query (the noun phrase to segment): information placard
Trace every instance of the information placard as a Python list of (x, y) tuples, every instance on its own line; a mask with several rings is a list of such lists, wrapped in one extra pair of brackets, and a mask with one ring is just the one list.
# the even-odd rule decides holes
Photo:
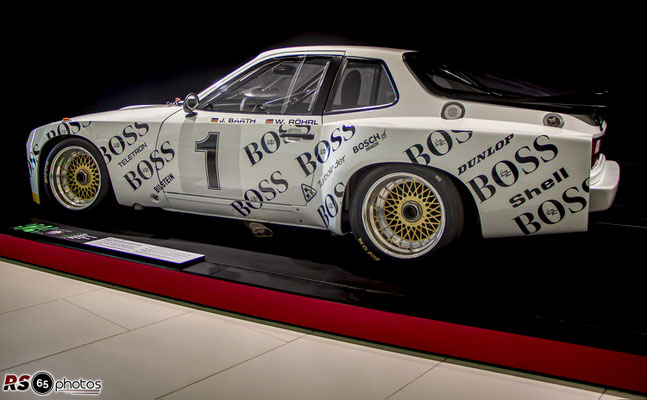
[(101, 239), (85, 242), (85, 245), (94, 246), (100, 248), (116, 251), (124, 253), (172, 263), (176, 264), (180, 264), (200, 259), (205, 255), (159, 246), (111, 237), (107, 237)]

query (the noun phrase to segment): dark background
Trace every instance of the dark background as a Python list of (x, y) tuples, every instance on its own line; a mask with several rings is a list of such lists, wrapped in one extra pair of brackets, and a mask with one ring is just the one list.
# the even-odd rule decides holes
[(643, 82), (643, 61), (639, 61), (639, 28), (630, 18), (630, 11), (616, 10), (607, 6), (567, 7), (546, 2), (520, 6), (499, 4), (475, 8), (468, 4), (399, 6), (383, 3), (328, 3), (284, 5), (243, 3), (214, 5), (170, 3), (166, 5), (102, 5), (88, 10), (55, 5), (50, 8), (19, 6), (18, 11), (5, 14), (3, 56), (5, 69), (4, 92), (5, 101), (3, 142), (5, 147), (2, 164), (5, 171), (10, 168), (8, 187), (12, 188), (13, 204), (21, 206), (31, 199), (26, 185), (23, 146), (30, 130), (46, 123), (91, 112), (110, 110), (133, 104), (163, 103), (199, 91), (264, 50), (291, 45), (322, 44), (353, 44), (428, 50), (443, 60), (464, 62), (473, 67), (507, 72), (562, 88), (590, 91), (608, 90), (611, 98), (609, 138), (604, 143), (609, 158), (639, 162), (645, 140), (638, 123)]
[[(387, 3), (304, 3), (288, 7), (270, 3), (253, 4), (240, 2), (236, 4), (171, 3), (152, 5), (147, 9), (132, 5), (102, 5), (86, 9), (21, 7), (20, 12), (5, 14), (4, 34), (5, 94), (2, 168), (5, 205), (2, 220), (34, 214), (26, 168), (25, 143), (29, 132), (38, 126), (69, 117), (136, 104), (164, 103), (203, 89), (264, 50), (292, 45), (337, 44), (371, 45), (429, 51), (444, 60), (464, 63), (476, 68), (508, 73), (561, 88), (588, 92), (604, 90), (609, 91), (608, 128), (602, 152), (622, 165), (621, 187), (613, 210), (593, 215), (590, 233), (523, 239), (516, 238), (478, 241), (467, 251), (439, 259), (441, 265), (417, 282), (428, 282), (438, 291), (466, 299), (463, 304), (477, 304), (479, 313), (487, 309), (505, 310), (497, 316), (522, 329), (528, 317), (570, 323), (574, 335), (593, 325), (614, 334), (603, 340), (621, 340), (628, 333), (645, 354), (647, 325), (644, 315), (644, 285), (637, 275), (645, 266), (641, 249), (647, 238), (647, 214), (644, 210), (643, 184), (645, 168), (643, 150), (647, 143), (644, 125), (644, 61), (639, 61), (643, 48), (639, 25), (631, 18), (632, 10), (616, 10), (607, 5), (579, 7), (547, 3), (489, 4), (477, 10), (468, 4), (419, 4), (406, 8)], [(225, 237), (223, 243), (266, 252), (297, 239), (307, 242), (300, 248), (322, 250), (322, 246), (338, 246), (339, 239), (322, 239), (321, 234), (286, 228), (268, 242), (254, 242), (244, 231)], [(456, 300), (442, 312), (448, 319), (464, 321), (472, 306), (458, 307)], [(345, 256), (323, 249), (321, 261), (334, 263)]]

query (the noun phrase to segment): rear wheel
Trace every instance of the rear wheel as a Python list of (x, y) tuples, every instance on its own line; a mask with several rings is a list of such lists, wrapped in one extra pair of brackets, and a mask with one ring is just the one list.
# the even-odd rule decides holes
[(92, 145), (81, 139), (74, 138), (63, 141), (55, 146), (48, 155), (43, 173), (43, 179), (46, 192), (50, 201), (59, 209), (73, 211), (81, 211), (90, 210), (100, 204), (109, 191), (109, 186), (107, 169), (99, 153)]
[(377, 261), (383, 258), (401, 260), (418, 260), (446, 246), (458, 237), (462, 230), (464, 217), (462, 201), (460, 195), (448, 176), (441, 172), (430, 168), (404, 165), (389, 165), (376, 168), (363, 177), (356, 189), (351, 201), (350, 215), (351, 227), (359, 243), (372, 258)]

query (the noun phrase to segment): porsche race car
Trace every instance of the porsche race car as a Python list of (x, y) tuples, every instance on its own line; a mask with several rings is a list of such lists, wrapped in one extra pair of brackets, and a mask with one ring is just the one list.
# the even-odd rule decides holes
[(521, 236), (586, 230), (590, 213), (611, 207), (619, 183), (619, 166), (599, 152), (606, 125), (595, 106), (571, 102), (528, 83), (451, 68), (420, 52), (353, 46), (313, 46), (266, 51), (200, 93), (188, 95), (184, 101), (161, 105), (128, 106), (119, 110), (64, 119), (31, 131), (27, 144), (27, 159), (34, 201), (48, 204), (71, 213), (86, 213), (112, 198), (125, 207), (156, 207), (176, 211), (329, 230), (338, 235), (351, 232), (372, 260), (420, 260), (449, 245), (461, 235), (468, 210), (475, 210), (483, 237)]

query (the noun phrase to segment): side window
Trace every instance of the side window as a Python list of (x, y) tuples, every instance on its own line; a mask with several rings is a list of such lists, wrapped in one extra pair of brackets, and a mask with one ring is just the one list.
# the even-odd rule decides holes
[(290, 91), (288, 96), (284, 105), (285, 109), (283, 113), (290, 114), (312, 114), (317, 99), (324, 79), (331, 61), (329, 57), (313, 57), (307, 59), (303, 64), (297, 77), (294, 82), (294, 87)]
[(229, 83), (217, 89), (200, 103), (200, 108), (215, 111), (275, 114), (311, 114), (313, 110), (322, 83), (331, 60), (330, 57), (292, 57), (270, 60), (247, 71)]
[(345, 67), (327, 108), (327, 112), (384, 106), (388, 105), (396, 101), (397, 96), (389, 74), (382, 62), (375, 60), (359, 60), (349, 59)]

